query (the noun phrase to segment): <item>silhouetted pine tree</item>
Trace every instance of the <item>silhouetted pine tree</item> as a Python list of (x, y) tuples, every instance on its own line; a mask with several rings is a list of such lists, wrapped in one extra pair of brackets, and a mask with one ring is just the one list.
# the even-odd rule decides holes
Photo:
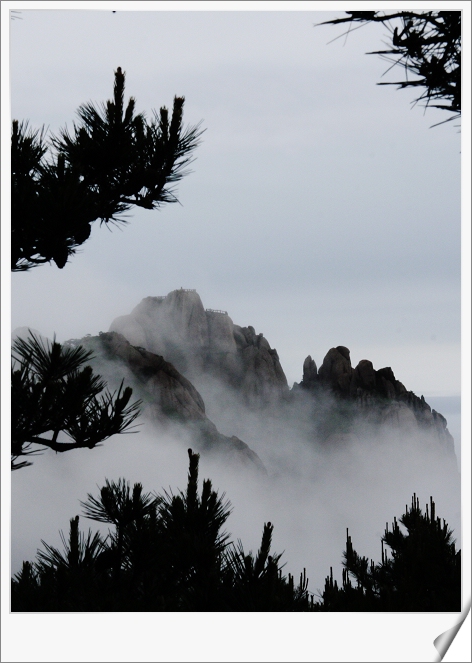
[(165, 106), (148, 123), (143, 113), (135, 115), (135, 99), (130, 98), (126, 107), (124, 101), (125, 74), (119, 66), (115, 74), (113, 99), (98, 107), (91, 103), (80, 106), (77, 113), (79, 118), (71, 133), (65, 129), (45, 143), (45, 132), (28, 129), (28, 123), (14, 120), (12, 126), (12, 271), (24, 271), (53, 260), (59, 268), (63, 268), (67, 261), (90, 236), (92, 222), (99, 220), (103, 223), (127, 223), (121, 214), (135, 206), (151, 210), (177, 200), (173, 187), (186, 173), (185, 167), (192, 161), (191, 154), (199, 143), (199, 125), (185, 129), (183, 125), (184, 97), (174, 97), (172, 116)]
[(324, 22), (319, 25), (334, 24), (349, 24), (347, 35), (354, 25), (356, 29), (367, 23), (380, 23), (388, 29), (390, 42), (384, 50), (374, 51), (368, 54), (378, 54), (391, 65), (387, 71), (399, 65), (405, 73), (404, 80), (396, 82), (383, 82), (378, 85), (396, 85), (400, 88), (424, 88), (423, 92), (414, 102), (425, 101), (425, 105), (449, 111), (455, 114), (449, 119), (459, 118), (461, 111), (461, 11), (455, 11), (347, 11), (348, 16)]
[[(13, 342), (12, 383), (12, 436), (11, 440), (12, 470), (31, 465), (28, 461), (16, 461), (21, 457), (37, 453), (43, 448), (49, 448), (59, 453), (78, 448), (92, 448), (112, 435), (127, 432), (140, 412), (140, 400), (129, 405), (132, 393), (131, 387), (123, 388), (123, 381), (116, 392), (110, 393), (101, 377), (94, 374), (92, 368), (84, 365), (92, 356), (92, 352), (81, 347), (67, 348), (54, 341), (45, 343), (31, 331), (28, 340), (18, 338)], [(61, 433), (67, 436), (67, 441), (57, 439)]]
[[(399, 520), (408, 532), (403, 532), (395, 518), (390, 532), (387, 525), (382, 541), (382, 560), (378, 565), (354, 551), (348, 532), (343, 565), (343, 579), (341, 589), (333, 578), (332, 568), (326, 580), (320, 608), (327, 611), (360, 611), (445, 612), (461, 610), (461, 576), (460, 551), (456, 551), (451, 531), (446, 522), (435, 516), (435, 504), (432, 497), (424, 515), (420, 508), (418, 499), (414, 493), (410, 509), (406, 506), (405, 512)], [(391, 558), (383, 547), (385, 543), (391, 548)], [(351, 584), (351, 576), (356, 581), (356, 585)]]
[(231, 504), (224, 501), (225, 493), (220, 496), (214, 491), (210, 480), (204, 480), (201, 495), (198, 492), (198, 477), (199, 455), (194, 453), (189, 449), (189, 468), (187, 490), (176, 495), (164, 492), (158, 508), (158, 529), (163, 543), (161, 563), (167, 582), (173, 589), (169, 596), (173, 609), (190, 610), (212, 610), (218, 589), (222, 555), (228, 542), (228, 533), (221, 531), (231, 512)]
[(79, 532), (79, 517), (71, 518), (69, 537), (67, 541), (62, 531), (60, 534), (64, 548), (62, 552), (42, 541), (45, 550), (38, 551), (37, 561), (34, 565), (24, 561), (22, 569), (16, 576), (12, 584), (12, 610), (19, 611), (93, 611), (100, 602), (102, 593), (106, 588), (96, 568), (97, 559), (104, 544), (99, 533), (92, 534), (90, 529), (87, 536)]
[[(144, 493), (139, 482), (132, 489), (123, 478), (117, 482), (107, 481), (96, 498), (89, 494), (82, 504), (86, 518), (113, 525), (107, 537), (79, 533), (79, 516), (71, 520), (68, 541), (62, 533), (63, 553), (43, 541), (35, 563), (24, 562), (22, 570), (12, 578), (12, 611), (393, 611), (404, 612), (461, 611), (460, 559), (447, 524), (436, 517), (433, 499), (423, 515), (415, 494), (411, 506), (382, 536), (382, 561), (377, 565), (355, 552), (348, 532), (341, 588), (337, 585), (331, 568), (320, 603), (313, 604), (304, 570), (296, 587), (292, 575), (283, 576), (279, 554), (270, 553), (273, 525), (266, 522), (258, 555), (246, 554), (240, 540), (237, 545), (228, 542), (228, 535), (221, 530), (231, 511), (230, 503), (212, 489), (210, 480), (204, 481), (201, 493), (198, 488), (199, 455), (189, 450), (189, 469), (187, 490), (159, 495)], [(384, 543), (391, 547), (391, 557), (384, 551)], [(399, 523), (406, 528), (407, 534), (401, 530)]]
[(106, 481), (97, 498), (89, 494), (82, 506), (87, 518), (112, 525), (112, 529), (104, 540), (99, 534), (83, 536), (78, 529), (79, 517), (72, 518), (69, 541), (60, 533), (65, 548), (63, 553), (43, 542), (44, 550), (38, 552), (36, 563), (24, 562), (22, 570), (12, 579), (12, 611), (276, 611), (306, 610), (312, 607), (308, 598), (306, 575), (302, 573), (299, 586), (295, 589), (292, 575), (284, 578), (279, 564), (280, 555), (270, 556), (272, 524), (265, 524), (261, 547), (255, 560), (251, 553), (245, 556), (241, 541), (237, 548), (228, 544), (228, 535), (221, 530), (231, 511), (230, 504), (213, 489), (209, 480), (204, 481), (201, 493), (198, 488), (199, 455), (189, 450), (189, 469), (187, 490), (159, 495), (143, 494), (141, 484), (135, 484), (132, 491), (128, 483), (121, 479), (117, 482)]
[(299, 586), (294, 587), (294, 577), (290, 574), (286, 578), (282, 573), (282, 568), (279, 564), (281, 554), (270, 554), (273, 526), (271, 522), (264, 524), (261, 546), (255, 558), (252, 553), (245, 554), (242, 542), (238, 541), (237, 546), (231, 545), (225, 552), (223, 575), (223, 586), (222, 599), (226, 609), (232, 611), (305, 611), (311, 608), (313, 604), (307, 589), (308, 585), (305, 569), (300, 576)]

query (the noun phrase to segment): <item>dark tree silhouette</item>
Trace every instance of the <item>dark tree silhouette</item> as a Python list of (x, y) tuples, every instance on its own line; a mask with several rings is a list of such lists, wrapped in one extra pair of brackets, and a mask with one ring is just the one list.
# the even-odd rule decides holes
[(119, 66), (115, 73), (114, 98), (99, 107), (91, 103), (81, 105), (77, 112), (79, 120), (70, 133), (66, 128), (46, 143), (44, 130), (31, 130), (26, 122), (13, 121), (12, 132), (12, 271), (23, 271), (52, 260), (60, 269), (89, 237), (92, 223), (98, 219), (102, 223), (127, 223), (122, 214), (134, 206), (152, 210), (166, 203), (177, 202), (173, 186), (188, 172), (186, 168), (192, 160), (191, 154), (198, 144), (202, 132), (198, 125), (184, 129), (183, 124), (184, 97), (175, 97), (171, 118), (166, 107), (153, 112), (153, 119), (148, 123), (143, 113), (135, 114), (135, 100), (131, 97), (125, 107), (124, 100), (125, 74)]
[(349, 24), (348, 34), (353, 24), (359, 27), (367, 23), (382, 23), (389, 31), (389, 42), (385, 50), (374, 51), (368, 54), (377, 54), (392, 64), (387, 71), (397, 65), (404, 69), (405, 79), (397, 82), (383, 82), (378, 85), (396, 85), (400, 88), (424, 88), (424, 92), (414, 101), (425, 101), (425, 105), (455, 113), (447, 121), (460, 117), (461, 109), (461, 11), (394, 12), (372, 11), (350, 11), (347, 17), (327, 21), (318, 25), (335, 24)]
[[(130, 98), (125, 108), (124, 101), (125, 73), (118, 67), (115, 73), (114, 98), (99, 108), (89, 102), (78, 109), (79, 122), (70, 133), (66, 128), (46, 143), (44, 130), (30, 130), (26, 122), (13, 121), (12, 136), (12, 271), (24, 271), (52, 260), (60, 269), (90, 235), (92, 222), (99, 220), (103, 223), (126, 223), (122, 214), (134, 206), (152, 210), (164, 204), (177, 201), (173, 187), (184, 175), (202, 133), (197, 126), (183, 129), (183, 97), (175, 97), (172, 117), (164, 106), (149, 124), (143, 114), (135, 115), (135, 100)], [(45, 345), (32, 333), (29, 341), (15, 340), (12, 370), (12, 470), (32, 464), (25, 460), (17, 462), (20, 457), (33, 454), (47, 447), (59, 452), (82, 447), (92, 448), (110, 436), (128, 431), (139, 412), (139, 401), (129, 406), (132, 390), (121, 385), (116, 393), (105, 391), (106, 383), (85, 364), (92, 355), (81, 348), (67, 349), (55, 342)], [(60, 433), (67, 434), (67, 441), (57, 439)]]
[(236, 545), (232, 544), (227, 550), (225, 556), (225, 566), (223, 572), (224, 601), (227, 609), (233, 611), (306, 611), (313, 608), (313, 598), (308, 591), (308, 582), (305, 569), (300, 575), (299, 585), (295, 588), (293, 575), (288, 574), (288, 578), (282, 575), (282, 568), (279, 563), (282, 554), (270, 554), (273, 526), (269, 521), (264, 526), (261, 545), (256, 557), (250, 552), (246, 555), (241, 541)]
[[(337, 581), (333, 581), (332, 567), (326, 580), (320, 608), (326, 611), (353, 611), (444, 612), (461, 610), (461, 574), (460, 551), (456, 551), (451, 531), (446, 522), (435, 516), (435, 504), (432, 497), (424, 515), (421, 511), (418, 498), (414, 494), (410, 509), (406, 506), (405, 512), (398, 522), (406, 528), (407, 533), (403, 533), (395, 517), (390, 532), (387, 525), (382, 541), (382, 561), (377, 565), (360, 555), (353, 549), (351, 538), (347, 532), (346, 548), (344, 552), (342, 588), (338, 587)], [(392, 557), (388, 556), (383, 544), (390, 547)], [(356, 582), (355, 587), (351, 582), (351, 576)]]
[[(279, 553), (271, 553), (272, 523), (265, 523), (258, 555), (246, 554), (240, 540), (235, 546), (222, 529), (231, 512), (231, 504), (213, 490), (209, 480), (204, 481), (201, 493), (198, 486), (199, 455), (189, 450), (188, 490), (158, 494), (144, 493), (139, 482), (132, 488), (123, 478), (116, 482), (107, 480), (98, 497), (89, 494), (82, 506), (86, 517), (113, 526), (106, 539), (89, 531), (87, 535), (79, 533), (79, 517), (71, 518), (69, 540), (62, 534), (63, 552), (43, 542), (43, 550), (38, 551), (36, 563), (24, 562), (21, 571), (12, 578), (12, 611), (19, 611), (323, 611), (388, 611), (392, 612), (461, 611), (460, 551), (456, 552), (451, 532), (445, 522), (436, 517), (433, 499), (423, 515), (416, 494), (398, 522), (407, 529), (404, 534), (395, 518), (391, 531), (387, 527), (382, 540), (382, 562), (377, 564), (357, 555), (348, 533), (344, 562), (342, 587), (338, 587), (331, 568), (320, 603), (314, 603), (304, 570), (296, 587), (292, 575), (283, 576)], [(384, 551), (384, 543), (391, 548), (391, 557)]]
[[(92, 368), (86, 364), (92, 357), (92, 352), (81, 347), (67, 348), (56, 342), (44, 342), (30, 330), (30, 337), (26, 340), (18, 338), (13, 342), (12, 383), (12, 469), (18, 469), (32, 464), (25, 460), (17, 462), (20, 457), (39, 453), (42, 449), (49, 448), (57, 452), (80, 448), (92, 448), (112, 435), (127, 432), (140, 412), (140, 401), (128, 405), (133, 391), (130, 387), (123, 388), (123, 381), (117, 391), (111, 394), (106, 388), (106, 382), (93, 373)], [(67, 441), (57, 439), (61, 433), (67, 435)]]
[(104, 540), (99, 534), (81, 534), (78, 529), (79, 517), (71, 519), (69, 540), (61, 533), (64, 551), (60, 551), (42, 541), (44, 550), (38, 551), (36, 563), (23, 562), (22, 570), (12, 578), (12, 611), (21, 611), (280, 611), (311, 610), (305, 574), (301, 575), (299, 588), (294, 588), (293, 577), (285, 578), (279, 565), (280, 555), (270, 555), (272, 524), (265, 525), (260, 549), (255, 559), (251, 553), (245, 554), (240, 541), (237, 547), (228, 542), (228, 535), (222, 529), (231, 511), (230, 503), (212, 489), (211, 481), (205, 480), (200, 492), (198, 485), (199, 456), (190, 449), (187, 490), (174, 494), (165, 491), (160, 495), (144, 494), (141, 484), (135, 484), (133, 490), (123, 478), (117, 482), (107, 481), (96, 498), (89, 494), (86, 501), (81, 503), (86, 517), (99, 522), (109, 523), (114, 528)]

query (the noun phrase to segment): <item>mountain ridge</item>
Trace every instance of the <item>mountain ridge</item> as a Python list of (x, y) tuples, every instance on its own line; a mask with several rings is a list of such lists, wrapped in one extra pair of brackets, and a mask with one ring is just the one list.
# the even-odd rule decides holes
[[(180, 372), (188, 376), (192, 383), (208, 378), (231, 389), (245, 405), (253, 409), (277, 408), (301, 398), (303, 394), (317, 404), (331, 400), (328, 416), (332, 416), (338, 405), (351, 407), (348, 418), (343, 420), (344, 428), (355, 416), (377, 426), (393, 426), (428, 435), (448, 454), (454, 454), (453, 438), (447, 429), (447, 420), (428, 405), (423, 396), (419, 397), (397, 380), (391, 367), (375, 369), (371, 361), (362, 358), (354, 368), (351, 364), (349, 349), (342, 345), (327, 351), (319, 370), (310, 354), (304, 361), (302, 381), (289, 389), (276, 349), (272, 348), (262, 333), (257, 334), (253, 326), (243, 327), (235, 324), (227, 312), (205, 309), (197, 291), (180, 288), (164, 296), (144, 298), (129, 314), (115, 319), (110, 326), (110, 330), (124, 335), (131, 344), (143, 344), (151, 352), (161, 351)], [(325, 443), (335, 443), (339, 438), (335, 431), (325, 435)], [(318, 413), (326, 411), (326, 407), (318, 408)]]
[[(116, 385), (124, 378), (145, 402), (148, 416), (159, 426), (172, 426), (200, 450), (216, 453), (266, 474), (266, 469), (257, 452), (258, 431), (271, 430), (277, 439), (289, 441), (295, 428), (306, 441), (334, 449), (366, 435), (381, 438), (393, 431), (397, 437), (421, 438), (423, 446), (435, 448), (455, 460), (454, 441), (447, 428), (447, 420), (420, 397), (409, 390), (396, 378), (391, 366), (375, 370), (371, 361), (363, 359), (353, 368), (348, 347), (339, 346), (329, 349), (319, 368), (309, 354), (303, 362), (303, 378), (290, 389), (277, 352), (261, 332), (257, 334), (254, 328), (236, 325), (226, 311), (205, 309), (197, 291), (180, 288), (165, 296), (145, 297), (129, 314), (113, 319), (108, 332), (68, 341), (69, 346), (83, 345), (96, 353), (92, 363), (95, 370)], [(242, 423), (250, 420), (255, 424), (255, 433)], [(248, 434), (251, 447), (242, 440)], [(212, 412), (208, 417), (207, 404)]]

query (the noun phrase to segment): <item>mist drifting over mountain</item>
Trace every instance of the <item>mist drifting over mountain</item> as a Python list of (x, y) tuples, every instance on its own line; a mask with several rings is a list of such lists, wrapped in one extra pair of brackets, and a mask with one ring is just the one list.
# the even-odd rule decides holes
[[(129, 92), (146, 112), (172, 102), (174, 94), (186, 95), (186, 122), (203, 121), (207, 128), (194, 173), (178, 188), (182, 205), (171, 206), (159, 215), (137, 210), (125, 232), (110, 233), (96, 225), (83, 253), (61, 272), (48, 264), (29, 274), (12, 275), (12, 329), (27, 324), (60, 341), (107, 329), (112, 319), (129, 313), (144, 295), (160, 296), (182, 284), (197, 288), (207, 306), (226, 308), (240, 326), (253, 325), (277, 348), (289, 385), (302, 380), (304, 359), (309, 353), (319, 367), (331, 346), (349, 346), (354, 366), (364, 356), (377, 368), (390, 365), (399, 379), (445, 417), (457, 449), (461, 415), (452, 413), (447, 398), (460, 410), (461, 153), (468, 148), (451, 122), (431, 131), (430, 126), (443, 119), (441, 110), (407, 106), (414, 96), (377, 84), (387, 67), (375, 56), (364, 55), (381, 43), (382, 31), (359, 30), (328, 44), (338, 33), (330, 26), (314, 29), (314, 24), (333, 18), (341, 12), (297, 11), (265, 4), (262, 11), (151, 11), (134, 3), (116, 12), (33, 8), (10, 22), (11, 44), (5, 39), (4, 67), (10, 68), (12, 117), (29, 119), (33, 128), (70, 126), (77, 106), (89, 99), (99, 102), (109, 96), (113, 70), (120, 64), (127, 70)], [(224, 459), (202, 453), (200, 478), (210, 476), (235, 504), (227, 529), (247, 547), (258, 548), (263, 522), (273, 517), (275, 550), (286, 550), (283, 558), (296, 574), (306, 564), (312, 591), (321, 586), (331, 564), (338, 581), (347, 525), (358, 551), (378, 559), (385, 522), (400, 514), (416, 489), (423, 505), (432, 492), (438, 511), (460, 534), (456, 482), (442, 473), (443, 460), (421, 447), (416, 460), (407, 436), (364, 437), (329, 453), (307, 437), (305, 417), (281, 424), (280, 417), (255, 415), (209, 378), (191, 383), (204, 401), (206, 416), (224, 437), (236, 436), (261, 457), (268, 479), (228, 465)], [(145, 489), (186, 486), (187, 446), (195, 441), (147, 412), (138, 433), (110, 439), (97, 449), (38, 456), (32, 467), (12, 474), (12, 573), (24, 559), (32, 559), (41, 538), (60, 547), (59, 528), (68, 530), (70, 516), (81, 511), (78, 502), (110, 476), (142, 481)], [(115, 638), (116, 657), (154, 655), (155, 629), (153, 624), (146, 653), (134, 636)], [(302, 639), (298, 621), (290, 638), (284, 614), (271, 642), (276, 659)], [(357, 642), (363, 660), (379, 660), (379, 651), (370, 659), (352, 613), (350, 646)], [(44, 634), (46, 659), (56, 644), (58, 661), (71, 643)], [(258, 659), (251, 641), (249, 660), (266, 660), (267, 630), (257, 624), (263, 642)], [(169, 630), (172, 654), (181, 646), (181, 618), (175, 631)], [(220, 643), (210, 651), (207, 637), (201, 651), (208, 660), (220, 660)], [(238, 651), (233, 619), (226, 619), (231, 653)], [(69, 615), (78, 652), (89, 641), (77, 638), (77, 615)], [(319, 646), (309, 628), (306, 661)], [(339, 641), (338, 617), (327, 648)], [(109, 623), (112, 633), (121, 617), (113, 614)], [(451, 625), (444, 621), (427, 642)], [(124, 615), (122, 634), (129, 633), (128, 615)], [(108, 656), (111, 647), (108, 636), (101, 645)], [(105, 622), (90, 614), (90, 627)], [(11, 646), (26, 638), (22, 629)], [(326, 624), (318, 619), (318, 635)], [(402, 443), (410, 454), (402, 458)]]
[[(274, 523), (273, 551), (283, 553), (286, 569), (296, 576), (306, 567), (311, 592), (322, 590), (330, 565), (339, 579), (347, 527), (358, 552), (379, 560), (380, 540), (386, 522), (401, 514), (415, 491), (423, 505), (433, 495), (439, 513), (460, 537), (460, 479), (452, 440), (443, 417), (401, 383), (389, 367), (376, 370), (367, 359), (352, 368), (347, 347), (330, 348), (319, 368), (309, 355), (301, 368), (302, 382), (289, 387), (276, 350), (264, 336), (251, 327), (238, 327), (226, 311), (205, 309), (197, 292), (180, 289), (163, 296), (146, 297), (133, 311), (112, 321), (109, 332), (69, 341), (72, 346), (80, 344), (94, 351), (93, 368), (115, 388), (123, 379), (144, 402), (138, 433), (113, 437), (94, 450), (76, 450), (62, 454), (47, 452), (35, 458), (33, 466), (12, 474), (12, 573), (19, 569), (23, 560), (32, 560), (41, 541), (61, 547), (58, 529), (67, 530), (69, 519), (81, 512), (79, 502), (89, 493), (95, 494), (106, 479), (141, 482), (146, 490), (185, 488), (188, 447), (200, 452), (200, 478), (211, 478), (214, 486), (230, 500), (234, 508), (226, 527), (233, 541), (241, 539), (246, 549), (257, 550), (265, 521)], [(82, 530), (88, 528), (87, 520), (81, 519)]]

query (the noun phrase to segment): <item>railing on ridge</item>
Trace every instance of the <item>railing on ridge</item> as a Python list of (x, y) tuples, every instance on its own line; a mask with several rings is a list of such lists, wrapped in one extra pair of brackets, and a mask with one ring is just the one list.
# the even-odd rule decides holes
[[(150, 299), (160, 302), (164, 301), (167, 297), (168, 296), (153, 296), (155, 297), (150, 297)], [(197, 292), (196, 289), (186, 289), (180, 288), (179, 291), (182, 292)]]
[(222, 310), (210, 309), (206, 309), (204, 310), (208, 313), (214, 313), (219, 314), (228, 315), (227, 311)]

